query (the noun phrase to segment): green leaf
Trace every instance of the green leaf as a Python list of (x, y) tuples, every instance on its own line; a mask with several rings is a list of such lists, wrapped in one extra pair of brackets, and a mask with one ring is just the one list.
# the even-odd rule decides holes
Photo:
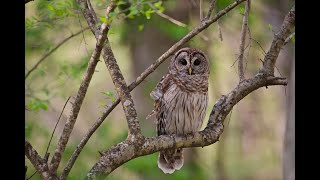
[(108, 97), (113, 97), (114, 95), (114, 93), (110, 91), (105, 91), (107, 92), (101, 92)]
[(147, 10), (145, 13), (146, 18), (149, 19), (151, 18), (151, 14), (155, 13), (155, 11), (153, 10)]
[(38, 99), (34, 98), (36, 99), (31, 100), (27, 105), (27, 108), (32, 111), (37, 111), (41, 109), (46, 110), (48, 109), (48, 106), (47, 101), (45, 101)]
[(291, 40), (293, 44), (294, 42), (295, 44), (295, 35), (293, 35)]
[(269, 30), (272, 30), (272, 26), (273, 25), (269, 24), (268, 25)]
[(160, 12), (163, 12), (165, 10), (163, 6), (162, 5), (162, 1), (159, 1), (153, 4)]
[(138, 26), (138, 30), (141, 31), (144, 29), (144, 25), (143, 24)]
[(100, 16), (99, 19), (101, 22), (106, 23), (107, 22), (107, 18), (104, 16)]
[(130, 13), (128, 14), (128, 18), (133, 19), (134, 17), (135, 16), (139, 14), (139, 12), (137, 8), (135, 7), (131, 7), (130, 9)]
[(240, 14), (244, 15), (245, 13), (245, 8), (241, 7), (240, 7), (239, 11), (240, 9)]

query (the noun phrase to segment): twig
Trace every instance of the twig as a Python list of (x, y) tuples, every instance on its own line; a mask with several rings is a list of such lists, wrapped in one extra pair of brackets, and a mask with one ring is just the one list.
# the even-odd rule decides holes
[(31, 179), (37, 172), (37, 170), (28, 178), (27, 179), (27, 180)]
[(285, 40), (284, 45), (285, 45), (295, 36), (295, 32), (294, 32)]
[(240, 82), (245, 79), (244, 72), (243, 60), (244, 56), (244, 52), (246, 36), (248, 27), (248, 19), (250, 8), (250, 0), (247, 0), (245, 4), (245, 12), (244, 14), (242, 28), (240, 40), (239, 54), (240, 54), (238, 58), (239, 58), (238, 65), (238, 69)]
[(55, 131), (59, 122), (63, 112), (71, 96), (69, 96), (69, 97), (65, 103), (62, 110), (56, 123), (53, 131), (51, 135), (51, 137), (47, 146), (46, 152), (45, 153), (45, 157), (47, 155), (51, 142)]
[(220, 41), (223, 41), (223, 37), (221, 29), (220, 21), (219, 20), (217, 21), (219, 34)]
[(199, 5), (199, 14), (200, 12), (199, 18), (200, 16), (200, 21), (204, 20), (203, 19), (203, 0), (200, 0)]
[[(238, 0), (228, 6), (223, 10), (220, 11), (213, 19), (209, 20), (205, 20), (199, 25), (191, 31), (179, 41), (176, 43), (169, 49), (164, 53), (151, 65), (133, 82), (128, 87), (129, 91), (131, 91), (136, 87), (150, 74), (162, 63), (172, 54), (176, 51), (192, 38), (208, 27), (210, 25), (215, 22), (220, 18), (239, 4), (245, 0)], [(106, 109), (102, 115), (87, 132), (79, 144), (69, 160), (66, 165), (63, 174), (68, 174), (80, 153), (92, 135), (98, 128), (106, 118), (113, 109), (119, 104), (120, 100), (119, 98)]]
[[(61, 160), (62, 153), (63, 153), (65, 149), (71, 133), (72, 131), (80, 110), (81, 106), (86, 94), (92, 77), (99, 59), (104, 43), (107, 38), (107, 34), (109, 30), (109, 26), (104, 23), (101, 26), (101, 31), (99, 32), (94, 32), (94, 33), (97, 38), (96, 48), (95, 49), (89, 61), (87, 69), (85, 74), (84, 75), (79, 89), (73, 105), (71, 111), (70, 115), (65, 125), (61, 136), (59, 140), (58, 145), (56, 149), (50, 164), (49, 167), (52, 172), (56, 172), (57, 169)], [(96, 28), (95, 26), (94, 29), (91, 29), (92, 31), (97, 29)], [(92, 23), (92, 21), (91, 20), (88, 24)], [(91, 25), (90, 28), (92, 28)]]
[(53, 53), (61, 46), (69, 40), (74, 37), (89, 29), (89, 27), (87, 27), (83, 29), (74, 34), (71, 35), (59, 43), (58, 45), (48, 52), (41, 58), (37, 62), (26, 74), (25, 77), (26, 80), (30, 74), (40, 65), (43, 61)]
[(210, 17), (215, 7), (216, 1), (217, 0), (211, 0), (209, 9), (207, 15), (206, 14), (205, 20), (209, 20)]
[(264, 55), (266, 55), (266, 52), (258, 41), (252, 38), (249, 39), (252, 40), (257, 43), (262, 51), (263, 51)]
[(148, 4), (154, 11), (155, 9), (156, 14), (163, 18), (164, 18), (177, 25), (183, 27), (187, 27), (187, 25), (177, 20), (176, 20), (173, 18), (161, 12), (155, 7), (151, 4), (153, 3), (148, 2)]

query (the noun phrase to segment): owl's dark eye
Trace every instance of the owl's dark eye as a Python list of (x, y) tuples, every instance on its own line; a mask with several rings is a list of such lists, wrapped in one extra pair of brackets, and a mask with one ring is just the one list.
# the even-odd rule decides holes
[(183, 65), (187, 65), (187, 61), (185, 59), (181, 59), (179, 62)]
[(196, 59), (193, 64), (196, 66), (197, 66), (202, 62), (198, 59)]

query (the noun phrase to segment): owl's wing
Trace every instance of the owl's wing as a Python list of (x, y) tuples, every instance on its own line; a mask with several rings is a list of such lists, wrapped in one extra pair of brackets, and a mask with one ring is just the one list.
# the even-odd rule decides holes
[(151, 98), (155, 100), (154, 107), (156, 108), (145, 118), (148, 119), (155, 114), (160, 112), (160, 108), (164, 105), (163, 104), (162, 98), (164, 94), (168, 88), (169, 84), (170, 84), (171, 80), (170, 74), (165, 74), (167, 75), (164, 75), (156, 86), (154, 90), (150, 93)]

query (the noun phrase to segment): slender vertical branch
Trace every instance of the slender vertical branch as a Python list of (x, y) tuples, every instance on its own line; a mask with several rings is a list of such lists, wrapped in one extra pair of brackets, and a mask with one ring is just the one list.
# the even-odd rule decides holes
[(204, 14), (203, 9), (203, 0), (198, 0), (200, 1), (199, 4), (199, 11), (200, 15), (199, 13), (200, 21), (204, 20), (203, 19), (203, 12)]
[(245, 4), (245, 10), (243, 20), (241, 35), (240, 40), (239, 54), (238, 61), (238, 69), (240, 82), (241, 81), (245, 79), (244, 72), (244, 65), (243, 61), (244, 57), (245, 43), (247, 31), (249, 27), (248, 26), (248, 20), (250, 8), (250, 1), (252, 0), (247, 0)]
[(134, 103), (131, 97), (129, 88), (128, 87), (123, 76), (115, 58), (109, 42), (107, 41), (104, 48), (103, 49), (103, 56), (104, 60), (117, 91), (119, 98), (120, 98), (127, 121), (130, 135), (138, 136), (141, 135), (141, 132), (139, 123), (137, 119), (137, 115), (136, 111), (134, 107)]
[[(66, 147), (68, 141), (79, 113), (81, 106), (87, 92), (90, 82), (95, 71), (95, 68), (99, 60), (104, 43), (107, 37), (107, 34), (109, 30), (109, 26), (104, 23), (101, 25), (101, 29), (99, 32), (95, 32), (96, 37), (97, 35), (97, 40), (96, 47), (89, 61), (88, 66), (86, 72), (83, 77), (81, 84), (74, 102), (68, 119), (65, 125), (61, 136), (59, 140), (58, 145), (56, 149), (52, 159), (49, 167), (52, 172), (56, 172), (57, 169), (61, 160), (62, 155)], [(93, 17), (92, 15), (89, 17)], [(91, 25), (90, 28), (92, 28)]]
[(205, 20), (209, 20), (210, 16), (211, 18), (212, 13), (214, 10), (216, 2), (216, 0), (211, 0), (209, 9), (207, 15), (206, 14)]

